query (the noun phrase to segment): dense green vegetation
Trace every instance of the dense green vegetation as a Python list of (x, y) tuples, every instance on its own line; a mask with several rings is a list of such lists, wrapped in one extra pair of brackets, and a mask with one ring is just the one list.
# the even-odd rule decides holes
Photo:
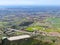
[[(9, 16), (6, 17), (4, 17), (4, 19), (2, 21), (0, 21), (0, 29), (3, 32), (3, 34), (2, 33), (0, 34), (0, 40), (2, 37), (11, 37), (11, 36), (18, 36), (18, 35), (22, 35), (23, 33), (17, 31), (15, 32), (15, 31), (11, 31), (11, 32), (9, 32), (10, 30), (7, 30), (7, 28), (16, 29), (16, 30), (24, 30), (24, 31), (28, 31), (28, 32), (34, 32), (35, 30), (42, 31), (49, 33), (49, 32), (59, 32), (60, 33), (60, 18), (57, 17), (50, 17), (50, 18), (42, 19), (42, 20), (41, 19), (39, 20), (39, 16), (32, 18), (32, 20), (31, 19), (27, 19), (27, 18), (30, 18), (27, 16), (27, 17), (24, 17), (23, 18), (21, 17), (21, 20), (20, 17), (14, 17), (14, 16), (11, 16), (11, 20), (9, 19)], [(60, 37), (48, 36), (45, 35), (44, 37), (43, 35), (39, 35), (39, 36), (35, 37), (33, 39), (30, 39), (25, 41), (23, 40), (21, 42), (19, 41), (17, 42), (17, 44), (15, 44), (16, 42), (14, 43), (13, 41), (11, 45), (59, 45), (60, 44)], [(13, 17), (14, 17), (14, 18)], [(29, 24), (30, 23), (30, 24)], [(14, 44), (13, 43), (14, 43)]]

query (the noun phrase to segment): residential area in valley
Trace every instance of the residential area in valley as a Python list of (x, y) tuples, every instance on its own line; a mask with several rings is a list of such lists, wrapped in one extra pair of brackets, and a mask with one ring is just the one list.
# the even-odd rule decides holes
[(60, 7), (52, 7), (54, 6), (48, 7), (41, 6), (35, 7), (36, 6), (32, 7), (21, 7), (11, 8), (13, 7), (9, 8), (11, 7), (4, 8), (0, 8), (0, 44), (2, 45), (3, 42), (3, 45), (9, 45), (7, 44), (12, 45), (60, 45)]

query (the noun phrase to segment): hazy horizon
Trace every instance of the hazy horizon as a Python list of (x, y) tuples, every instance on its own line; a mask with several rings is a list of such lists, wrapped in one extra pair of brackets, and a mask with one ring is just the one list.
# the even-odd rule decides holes
[(25, 6), (23, 5), (27, 6), (25, 5), (36, 6), (60, 6), (60, 0), (0, 0), (0, 6), (12, 6), (10, 5), (14, 6), (18, 6), (16, 5), (21, 6)]

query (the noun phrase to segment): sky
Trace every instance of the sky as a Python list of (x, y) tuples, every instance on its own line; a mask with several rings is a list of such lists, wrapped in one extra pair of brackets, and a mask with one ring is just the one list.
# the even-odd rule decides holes
[(59, 5), (60, 7), (60, 0), (0, 0), (0, 5)]

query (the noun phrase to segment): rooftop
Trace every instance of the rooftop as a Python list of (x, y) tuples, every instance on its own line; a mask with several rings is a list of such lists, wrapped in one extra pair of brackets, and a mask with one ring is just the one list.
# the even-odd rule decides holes
[(10, 41), (19, 40), (21, 39), (30, 38), (30, 35), (19, 35), (21, 36), (17, 36), (6, 38)]

